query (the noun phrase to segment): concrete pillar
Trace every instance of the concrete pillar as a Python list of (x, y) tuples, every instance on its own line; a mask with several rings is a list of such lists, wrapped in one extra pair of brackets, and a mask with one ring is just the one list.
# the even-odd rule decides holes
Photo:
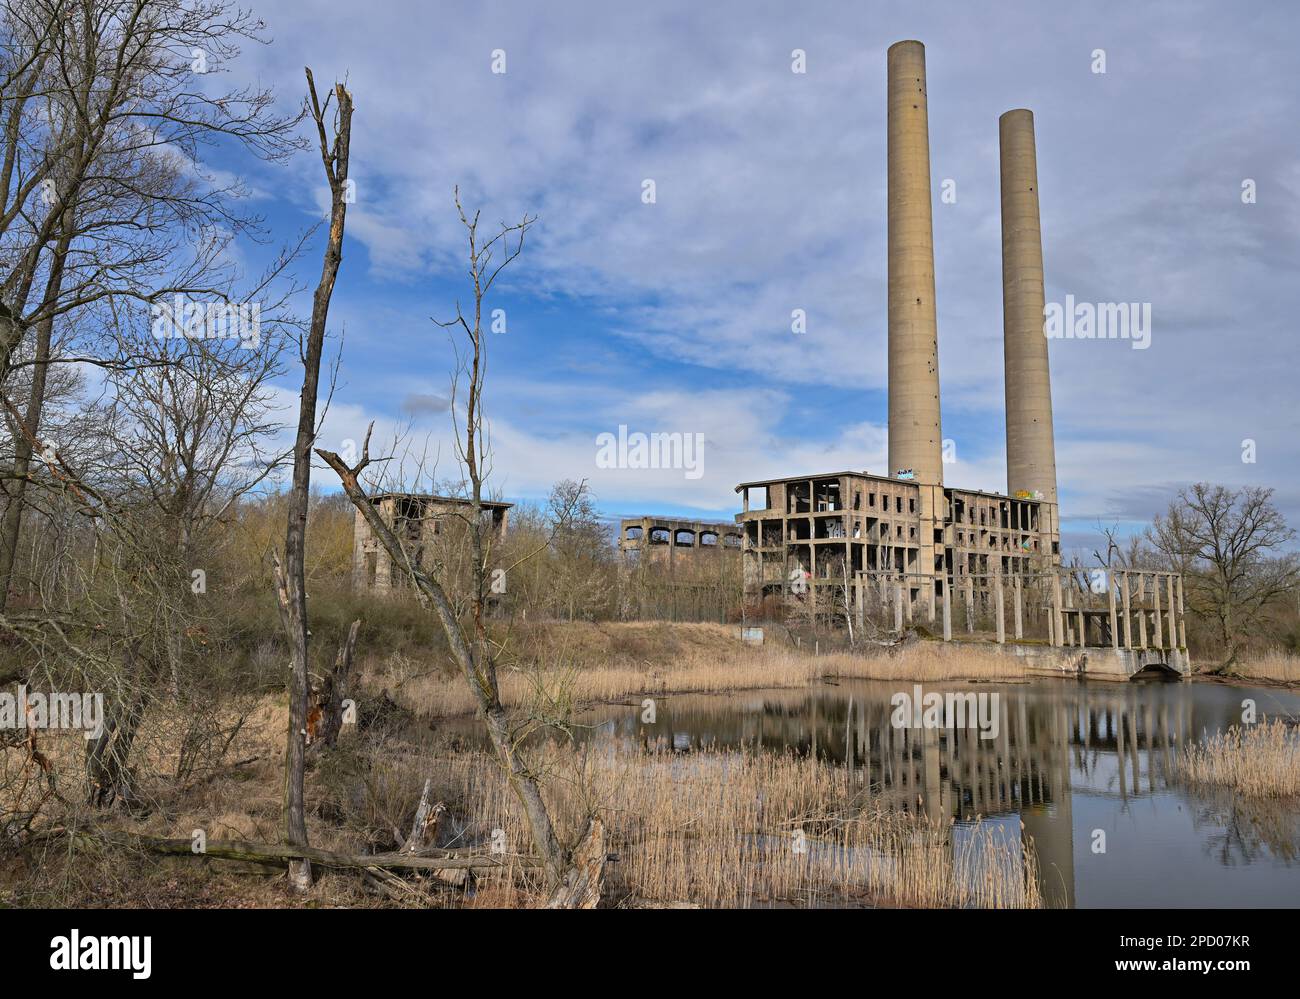
[(1152, 578), (1152, 593), (1154, 613), (1154, 647), (1161, 650), (1164, 646), (1163, 635), (1164, 631), (1161, 605), (1160, 578), (1156, 573)]
[(1123, 641), (1124, 649), (1133, 649), (1131, 602), (1130, 589), (1128, 573), (1124, 571), (1121, 575), (1123, 618)]
[(1052, 607), (1051, 614), (1053, 642), (1054, 646), (1065, 646), (1063, 623), (1060, 578), (1054, 571), (1052, 577)]
[(1006, 111), (999, 120), (1001, 165), (1001, 209), (1003, 264), (1004, 348), (1008, 486), (1010, 496), (1021, 490), (1041, 492), (1048, 503), (1058, 502), (1047, 338), (1044, 334), (1045, 298), (1033, 114), (1028, 109)]
[(952, 641), (951, 616), (951, 595), (949, 578), (945, 577), (942, 581), (942, 611), (943, 641), (948, 642)]
[(1136, 609), (1138, 614), (1139, 649), (1145, 650), (1148, 646), (1147, 635), (1146, 610), (1141, 606), (1145, 600), (1145, 573), (1137, 573)]
[(1174, 649), (1179, 648), (1178, 636), (1174, 576), (1171, 574), (1166, 577), (1167, 612), (1166, 616), (1168, 627), (1169, 648)]
[(1005, 644), (1004, 591), (1001, 576), (994, 577), (993, 585), (995, 586), (996, 640), (998, 644)]
[(1118, 651), (1119, 645), (1117, 610), (1115, 591), (1115, 580), (1113, 574), (1107, 569), (1106, 577), (1108, 598), (1109, 620), (1111, 643), (1113, 649)]
[(1185, 621), (1183, 579), (1180, 574), (1177, 578), (1177, 606), (1179, 637), (1179, 647), (1185, 649), (1187, 646), (1185, 628)]
[[(888, 164), (888, 475), (910, 467), (921, 484), (943, 484), (940, 411), (927, 100), (924, 46), (916, 40), (895, 42), (888, 50), (887, 156)], [(922, 549), (933, 547), (929, 538), (922, 540)]]
[(967, 575), (965, 579), (964, 593), (965, 597), (966, 629), (968, 633), (974, 633), (974, 588), (973, 577)]

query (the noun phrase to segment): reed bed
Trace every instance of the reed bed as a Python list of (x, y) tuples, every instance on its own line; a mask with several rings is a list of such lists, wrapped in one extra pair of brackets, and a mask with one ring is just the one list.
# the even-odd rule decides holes
[[(1024, 678), (1022, 664), (1012, 657), (976, 649), (922, 642), (890, 653), (816, 655), (792, 649), (738, 647), (726, 652), (688, 652), (674, 659), (660, 662), (645, 661), (640, 668), (624, 664), (552, 667), (542, 666), (502, 671), (500, 696), (507, 706), (518, 707), (536, 702), (538, 698), (578, 705), (608, 702), (643, 694), (723, 692), (753, 689), (798, 688), (824, 678), (901, 679), (917, 682), (962, 679), (992, 681)], [(476, 707), (461, 678), (427, 674), (401, 686), (398, 696), (420, 716), (434, 718), (472, 714)], [(382, 685), (382, 677), (371, 677), (370, 686)]]
[(1236, 673), (1245, 678), (1267, 680), (1284, 683), (1300, 684), (1300, 656), (1278, 650), (1274, 650), (1244, 660), (1236, 667)]
[(1232, 727), (1184, 749), (1180, 762), (1180, 773), (1191, 784), (1230, 788), (1241, 795), (1272, 798), (1300, 796), (1300, 731), (1280, 720), (1273, 720), (1248, 728)]
[[(618, 861), (607, 866), (606, 897), (618, 904), (668, 904), (684, 902), (710, 907), (800, 906), (877, 904), (912, 907), (1040, 908), (1035, 862), (1016, 835), (984, 820), (969, 826), (881, 808), (858, 775), (813, 759), (788, 755), (711, 751), (687, 755), (623, 753), (610, 748), (585, 754), (576, 748), (550, 745), (531, 762), (548, 773), (548, 793), (559, 827), (574, 838), (592, 811), (600, 812)], [(475, 810), (470, 824), (483, 830), (503, 829), (513, 850), (527, 852), (529, 839), (517, 806), (493, 761), (481, 754), (471, 761), (463, 754), (451, 761)]]

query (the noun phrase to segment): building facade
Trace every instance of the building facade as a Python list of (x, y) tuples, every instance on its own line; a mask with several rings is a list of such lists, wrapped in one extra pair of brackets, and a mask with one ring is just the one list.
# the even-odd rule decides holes
[[(382, 519), (398, 538), (415, 568), (422, 569), (463, 561), (465, 555), (464, 534), (472, 513), (472, 503), (466, 499), (428, 494), (398, 493), (380, 493), (369, 498)], [(353, 589), (357, 591), (384, 592), (406, 585), (409, 577), (404, 567), (395, 564), (374, 534), (361, 510), (355, 513), (352, 570)], [(508, 511), (514, 504), (483, 500), (481, 514), (492, 538), (503, 541), (508, 527)]]

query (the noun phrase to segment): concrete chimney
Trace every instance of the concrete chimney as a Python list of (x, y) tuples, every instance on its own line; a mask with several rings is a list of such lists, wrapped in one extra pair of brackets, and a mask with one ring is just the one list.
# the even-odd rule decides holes
[(890, 46), (887, 57), (888, 261), (888, 475), (910, 468), (920, 484), (942, 485), (942, 437), (941, 433), (926, 80), (924, 45), (908, 39)]
[(1000, 119), (1001, 201), (1004, 323), (1004, 349), (1008, 491), (1013, 497), (1017, 491), (1042, 492), (1044, 501), (1058, 503), (1047, 337), (1043, 334), (1045, 298), (1033, 114), (1027, 109), (1018, 109), (1005, 112)]

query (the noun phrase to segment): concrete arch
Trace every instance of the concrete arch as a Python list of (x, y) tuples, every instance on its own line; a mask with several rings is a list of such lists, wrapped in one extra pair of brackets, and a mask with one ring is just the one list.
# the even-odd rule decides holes
[(1154, 681), (1158, 682), (1182, 680), (1183, 676), (1178, 670), (1166, 663), (1147, 663), (1129, 677), (1130, 681)]

